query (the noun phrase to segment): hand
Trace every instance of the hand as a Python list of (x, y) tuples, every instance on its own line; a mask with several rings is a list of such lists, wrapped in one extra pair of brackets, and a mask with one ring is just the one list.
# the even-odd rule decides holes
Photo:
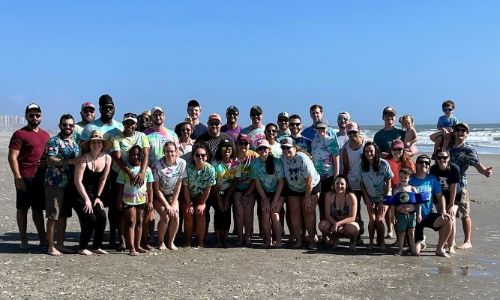
[(186, 213), (188, 215), (194, 215), (194, 208), (192, 204), (187, 208)]
[(489, 177), (491, 176), (493, 171), (492, 170), (493, 167), (489, 167), (485, 169), (483, 173), (484, 176)]
[(86, 200), (88, 201), (85, 201), (85, 205), (83, 209), (84, 212), (89, 214), (93, 213), (93, 211), (92, 204), (90, 200)]
[(96, 207), (98, 204), (103, 211), (104, 209), (104, 205), (102, 201), (98, 198), (95, 199), (94, 207)]
[(397, 223), (397, 219), (395, 217), (391, 217), (391, 220), (390, 220), (392, 224), (396, 224)]
[(196, 206), (196, 212), (195, 210), (196, 215), (200, 215), (200, 216), (204, 214), (205, 208), (206, 207), (205, 204), (200, 204)]
[(147, 203), (146, 209), (148, 213), (151, 213), (154, 209), (154, 207), (152, 201), (151, 201)]
[(141, 187), (144, 183), (145, 177), (145, 173), (143, 172), (139, 172), (135, 177), (133, 183), (134, 186)]
[(177, 212), (177, 210), (172, 206), (168, 206), (166, 210), (167, 211), (167, 215), (171, 218), (175, 217), (175, 216)]
[(279, 213), (280, 209), (281, 209), (278, 205), (278, 201), (280, 201), (276, 199), (272, 201), (271, 206), (271, 212), (274, 213)]
[(451, 220), (450, 214), (449, 216), (447, 213), (442, 213), (441, 216), (442, 219), (445, 220)]
[(22, 178), (19, 178), (15, 179), (15, 186), (17, 190), (23, 191), (27, 191), (27, 188), (25, 183), (23, 179)]
[(421, 214), (418, 214), (417, 217), (417, 223), (420, 224), (422, 220), (422, 218)]
[(453, 206), (449, 206), (451, 207), (447, 207), (446, 210), (447, 214), (449, 214), (451, 218), (454, 218), (455, 216), (455, 209), (454, 211)]
[(308, 213), (312, 211), (313, 207), (312, 201), (310, 197), (304, 200), (304, 207), (306, 211), (307, 213), (308, 211)]

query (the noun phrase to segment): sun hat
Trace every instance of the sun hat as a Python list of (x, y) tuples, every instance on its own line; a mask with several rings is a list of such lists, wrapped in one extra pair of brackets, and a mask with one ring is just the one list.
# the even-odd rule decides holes
[(107, 152), (112, 146), (112, 142), (104, 139), (102, 133), (96, 130), (93, 130), (90, 134), (90, 136), (88, 140), (83, 141), (80, 143), (80, 147), (83, 153), (91, 151), (89, 147), (90, 141), (97, 140), (101, 140), (103, 143), (103, 147), (102, 152)]

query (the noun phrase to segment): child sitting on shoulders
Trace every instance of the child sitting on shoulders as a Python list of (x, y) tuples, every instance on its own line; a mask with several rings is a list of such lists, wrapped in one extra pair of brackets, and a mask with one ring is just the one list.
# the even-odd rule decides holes
[(420, 222), (422, 218), (421, 213), (421, 207), (418, 202), (417, 197), (417, 191), (415, 187), (409, 185), (409, 181), (412, 174), (412, 170), (408, 168), (404, 167), (400, 169), (399, 174), (400, 182), (393, 192), (393, 196), (387, 196), (391, 199), (385, 203), (391, 205), (391, 221), (395, 226), (397, 234), (399, 250), (395, 255), (402, 255), (405, 242), (405, 233), (407, 237), (410, 251), (413, 255), (417, 255), (415, 245), (415, 241), (414, 237), (416, 224)]
[(118, 195), (116, 204), (118, 209), (123, 211), (126, 225), (125, 233), (130, 255), (135, 256), (139, 253), (144, 253), (147, 251), (140, 246), (142, 234), (142, 226), (144, 210), (152, 211), (153, 207), (153, 193), (152, 184), (154, 179), (150, 168), (148, 166), (145, 172), (145, 178), (144, 183), (140, 186), (135, 186), (131, 181), (141, 170), (142, 159), (144, 159), (142, 149), (139, 145), (133, 145), (129, 151), (129, 174), (122, 170), (120, 170), (117, 180), (118, 186)]
[(417, 134), (416, 130), (414, 126), (414, 119), (412, 115), (403, 115), (399, 120), (402, 126), (402, 127), (405, 131), (404, 146), (406, 150), (405, 153), (406, 154), (410, 157), (414, 155), (418, 152), (418, 150), (415, 144), (416, 144), (417, 140)]
[(447, 151), (449, 146), (452, 142), (451, 140), (453, 137), (453, 127), (459, 123), (458, 118), (452, 114), (455, 108), (455, 103), (451, 100), (447, 100), (442, 103), (442, 110), (444, 115), (440, 116), (438, 120), (437, 126), (438, 132), (433, 133), (430, 138), (434, 143), (434, 148), (433, 155), (440, 149)]

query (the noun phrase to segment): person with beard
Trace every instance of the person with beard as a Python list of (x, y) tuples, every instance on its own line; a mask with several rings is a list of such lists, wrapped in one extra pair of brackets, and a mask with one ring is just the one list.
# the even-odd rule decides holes
[(263, 124), (263, 109), (259, 106), (253, 106), (250, 110), (250, 116), (252, 124), (245, 128), (241, 130), (241, 134), (247, 135), (251, 140), (250, 147), (252, 150), (256, 149), (258, 142), (262, 139), (266, 139), (265, 132), (265, 127)]
[[(229, 135), (220, 131), (221, 125), (221, 118), (217, 113), (213, 113), (209, 116), (207, 124), (208, 126), (208, 131), (203, 134), (196, 139), (195, 144), (201, 143), (201, 144), (205, 145), (208, 152), (208, 156), (207, 161), (213, 165), (214, 165), (216, 161), (215, 158), (219, 144), (225, 140), (230, 140), (234, 150), (234, 143)], [(208, 231), (208, 226), (210, 222), (210, 207), (216, 207), (216, 197), (209, 197), (205, 203), (206, 211), (206, 228)]]
[[(83, 141), (88, 140), (92, 131), (100, 132), (104, 140), (111, 141), (116, 136), (120, 136), (124, 129), (123, 124), (113, 119), (115, 112), (115, 107), (113, 99), (110, 95), (105, 94), (99, 97), (99, 104), (100, 118), (95, 120), (89, 124), (85, 126), (81, 138)], [(107, 207), (111, 207), (111, 203), (115, 203), (116, 180), (118, 175), (116, 171), (111, 170), (109, 177), (103, 192), (102, 199)], [(117, 213), (114, 204), (113, 207), (108, 210), (108, 216), (110, 227), (110, 235), (109, 240), (110, 248), (116, 248), (116, 233), (118, 224)]]
[(81, 109), (80, 113), (82, 120), (79, 122), (75, 124), (75, 127), (73, 131), (73, 134), (75, 142), (79, 144), (82, 141), (81, 136), (86, 125), (89, 124), (95, 120), (95, 105), (90, 102), (86, 102), (81, 105)]
[(281, 139), (281, 137), (286, 137), (291, 135), (291, 132), (289, 128), (289, 114), (286, 112), (282, 112), (278, 114), (277, 120), (277, 124), (279, 127), (279, 129), (277, 133), (277, 141), (279, 142)]
[(147, 130), (152, 127), (152, 120), (151, 111), (149, 110), (147, 110), (138, 115), (138, 120), (137, 131), (141, 132), (145, 132)]
[(239, 111), (237, 107), (233, 106), (229, 106), (226, 110), (226, 120), (227, 120), (226, 124), (222, 126), (221, 131), (222, 132), (228, 134), (231, 138), (233, 142), (235, 142), (242, 129), (241, 126), (238, 125), (237, 120), (238, 122)]
[[(163, 108), (159, 106), (155, 106), (150, 111), (152, 126), (144, 132), (147, 136), (150, 146), (149, 157), (147, 158), (149, 167), (152, 168), (158, 160), (164, 156), (164, 146), (166, 142), (173, 142), (178, 150), (180, 146), (178, 136), (173, 130), (169, 129), (164, 126), (165, 118), (165, 114)], [(145, 240), (148, 240), (149, 244), (152, 244), (154, 239), (154, 230), (155, 224), (154, 213), (148, 221), (147, 218), (143, 218), (148, 222), (149, 221), (149, 228), (144, 227), (143, 234)]]
[(14, 177), (16, 192), (16, 216), (20, 234), (21, 243), (20, 248), (25, 250), (29, 249), (27, 233), (27, 218), (28, 210), (32, 207), (32, 217), (38, 233), (40, 244), (43, 245), (47, 243), (43, 218), (44, 202), (44, 189), (43, 185), (45, 172), (44, 160), (42, 160), (46, 143), (49, 140), (50, 136), (46, 131), (39, 127), (42, 119), (41, 107), (33, 102), (25, 108), (25, 119), (28, 121), (26, 126), (16, 131), (12, 136), (9, 145), (8, 161)]
[[(48, 248), (48, 254), (54, 256), (60, 256), (64, 253), (74, 253), (63, 246), (66, 227), (66, 219), (71, 216), (71, 201), (73, 196), (74, 186), (73, 181), (74, 169), (74, 165), (81, 161), (77, 157), (79, 153), (79, 146), (72, 137), (75, 125), (73, 117), (69, 114), (65, 114), (60, 117), (59, 125), (60, 133), (55, 136), (50, 138), (46, 146), (45, 152), (48, 166), (45, 176), (45, 188), (46, 210), (47, 226)], [(55, 246), (54, 239), (54, 232), (57, 231), (57, 246)]]

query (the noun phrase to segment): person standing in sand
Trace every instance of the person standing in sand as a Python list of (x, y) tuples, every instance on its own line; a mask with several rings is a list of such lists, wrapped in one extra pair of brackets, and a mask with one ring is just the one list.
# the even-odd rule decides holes
[(469, 126), (465, 123), (459, 123), (454, 126), (454, 132), (455, 140), (450, 150), (451, 162), (456, 164), (460, 169), (460, 175), (459, 192), (461, 192), (461, 197), (458, 206), (458, 210), (457, 217), (461, 217), (464, 234), (464, 243), (456, 248), (459, 249), (468, 249), (472, 247), (471, 241), (472, 229), (472, 221), (470, 215), (470, 200), (468, 192), (468, 183), (466, 175), (466, 172), (470, 166), (474, 166), (479, 173), (487, 177), (491, 176), (493, 172), (492, 167), (486, 167), (481, 163), (474, 147), (465, 141), (469, 134)]
[[(73, 251), (64, 247), (64, 235), (66, 228), (66, 219), (71, 216), (72, 200), (74, 196), (73, 176), (74, 174), (74, 165), (80, 161), (77, 157), (79, 153), (79, 146), (73, 138), (73, 131), (75, 126), (73, 117), (69, 114), (65, 114), (60, 117), (59, 125), (60, 133), (55, 136), (50, 138), (46, 146), (47, 165), (48, 165), (45, 177), (46, 214), (47, 222), (48, 250), (48, 255), (60, 256), (64, 253), (74, 253)], [(54, 234), (57, 230), (57, 247), (54, 242)]]
[(9, 145), (8, 161), (15, 180), (16, 196), (17, 222), (19, 229), (21, 243), (20, 248), (25, 250), (29, 249), (27, 234), (27, 217), (28, 211), (31, 207), (33, 221), (36, 227), (41, 245), (47, 245), (43, 216), (43, 212), (45, 204), (44, 195), (44, 187), (45, 167), (42, 159), (47, 141), (49, 140), (50, 136), (47, 132), (39, 127), (42, 119), (41, 109), (39, 105), (32, 103), (25, 108), (25, 118), (28, 124), (24, 127), (18, 130), (12, 135)]
[(384, 108), (383, 113), (382, 119), (384, 120), (384, 127), (375, 133), (373, 140), (378, 147), (381, 154), (381, 158), (387, 159), (390, 155), (391, 146), (394, 140), (399, 139), (404, 141), (405, 136), (405, 132), (401, 129), (395, 127), (396, 111), (393, 107), (388, 106)]

